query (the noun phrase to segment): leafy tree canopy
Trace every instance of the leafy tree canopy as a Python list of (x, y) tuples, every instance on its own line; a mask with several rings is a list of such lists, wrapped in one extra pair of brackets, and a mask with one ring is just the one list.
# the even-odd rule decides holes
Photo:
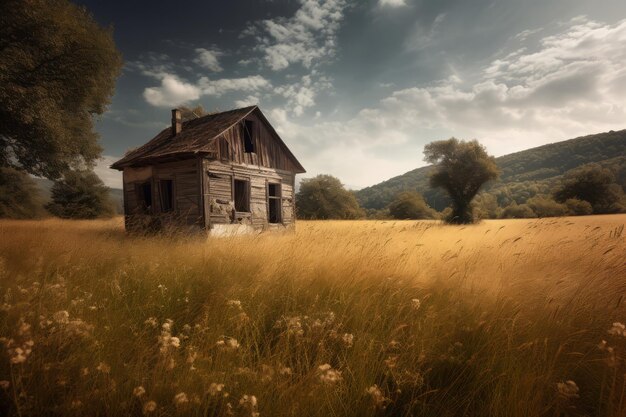
[(354, 194), (344, 188), (339, 179), (329, 175), (319, 175), (313, 178), (303, 179), (300, 185), (300, 189), (296, 196), (296, 202), (297, 214), (299, 218), (308, 219), (354, 219), (362, 217), (363, 213), (359, 206)]
[(0, 166), (22, 169), (35, 175), (56, 179), (69, 167), (90, 163), (101, 154), (101, 149), (97, 142), (98, 137), (93, 128), (93, 116), (103, 113), (114, 91), (115, 82), (122, 65), (121, 56), (114, 44), (112, 30), (100, 27), (86, 10), (65, 0), (3, 0), (0, 4)]
[(7, 167), (0, 167), (0, 218), (24, 219), (37, 217), (43, 213), (42, 205), (43, 204), (39, 189), (33, 180), (25, 172)]
[(425, 161), (435, 165), (435, 168), (430, 177), (430, 183), (432, 187), (443, 188), (452, 199), (452, 215), (447, 220), (452, 223), (471, 223), (473, 219), (471, 201), (485, 183), (498, 177), (499, 171), (494, 157), (488, 155), (485, 148), (477, 140), (467, 141), (460, 141), (454, 137), (448, 140), (436, 141), (426, 145), (424, 149)]
[(611, 171), (596, 164), (589, 164), (571, 171), (565, 176), (561, 185), (555, 192), (554, 196), (557, 201), (564, 202), (570, 199), (575, 199), (588, 202), (593, 208), (594, 213), (616, 213), (624, 210), (626, 204), (623, 191), (620, 185), (616, 184), (616, 179)]
[(63, 218), (90, 219), (101, 217), (109, 217), (113, 216), (115, 212), (114, 205), (110, 198), (109, 190), (95, 173), (89, 170), (77, 170), (75, 171), (67, 171), (62, 179), (56, 181), (52, 189), (52, 201), (45, 207), (54, 215)]
[(422, 195), (416, 192), (404, 192), (399, 194), (395, 200), (389, 205), (389, 212), (392, 217), (396, 219), (433, 219), (438, 217), (437, 212), (427, 205)]

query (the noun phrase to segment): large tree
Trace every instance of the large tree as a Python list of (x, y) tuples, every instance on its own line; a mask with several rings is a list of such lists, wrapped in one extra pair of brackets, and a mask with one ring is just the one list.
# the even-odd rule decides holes
[(62, 179), (56, 181), (52, 188), (52, 201), (45, 206), (51, 214), (62, 218), (91, 219), (101, 217), (112, 217), (115, 213), (114, 205), (110, 197), (109, 188), (105, 186), (101, 180), (93, 171), (87, 170), (79, 170), (75, 171), (66, 171)]
[(94, 116), (103, 113), (114, 91), (115, 82), (123, 62), (113, 40), (112, 30), (100, 27), (84, 7), (75, 5), (66, 0), (2, 0), (0, 4), (0, 166), (17, 168), (39, 176), (55, 179), (70, 167), (91, 164), (102, 153), (93, 128)]
[(339, 179), (329, 175), (319, 175), (312, 178), (302, 180), (299, 191), (296, 196), (297, 216), (304, 219), (354, 219), (362, 217), (363, 213), (353, 193), (345, 189)]
[(474, 222), (471, 201), (485, 183), (498, 177), (499, 171), (494, 158), (488, 154), (485, 148), (477, 140), (467, 141), (461, 141), (455, 138), (446, 140), (436, 141), (426, 145), (424, 149), (425, 160), (436, 166), (430, 177), (430, 186), (443, 188), (448, 194), (452, 201), (452, 212), (446, 220), (451, 223), (464, 224)]
[(7, 218), (20, 219), (33, 218), (43, 214), (43, 200), (39, 189), (33, 179), (27, 173), (8, 167), (0, 167), (0, 218)]
[(564, 177), (562, 183), (554, 193), (555, 199), (560, 202), (565, 202), (570, 199), (575, 199), (588, 202), (593, 207), (593, 212), (597, 214), (622, 212), (626, 210), (626, 199), (621, 186), (616, 183), (616, 179), (613, 173), (609, 170), (597, 164), (589, 164), (570, 171)]

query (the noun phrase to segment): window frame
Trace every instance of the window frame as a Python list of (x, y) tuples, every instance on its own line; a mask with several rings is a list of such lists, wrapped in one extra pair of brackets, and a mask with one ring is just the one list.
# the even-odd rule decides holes
[[(267, 206), (267, 218), (269, 224), (283, 224), (283, 210), (282, 185), (282, 181), (276, 182), (267, 180), (266, 184)], [(277, 222), (272, 222), (271, 213), (271, 208), (272, 204), (278, 204), (277, 218)], [(272, 186), (277, 186), (278, 191), (275, 195), (271, 195), (270, 190)]]
[[(232, 182), (231, 191), (232, 189), (232, 196), (234, 207), (236, 213), (251, 213), (251, 182), (250, 178), (233, 177)], [(238, 210), (237, 203), (237, 190), (236, 186), (237, 182), (244, 183), (246, 184), (246, 198), (247, 196), (246, 206), (247, 210), (242, 211)]]
[(245, 154), (252, 154), (256, 153), (255, 133), (254, 135), (256, 125), (255, 121), (251, 120), (244, 119), (242, 122), (242, 133), (242, 148)]
[[(176, 197), (175, 199), (176, 194), (175, 181), (173, 178), (159, 178), (158, 182), (159, 200), (159, 207), (161, 213), (173, 213), (176, 209)], [(169, 209), (165, 210), (164, 207), (164, 202), (163, 183), (168, 182), (171, 184), (170, 191), (170, 205)]]

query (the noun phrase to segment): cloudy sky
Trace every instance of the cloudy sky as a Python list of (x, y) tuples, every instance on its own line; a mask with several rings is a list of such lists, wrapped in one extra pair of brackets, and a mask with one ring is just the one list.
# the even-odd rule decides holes
[(543, 144), (592, 133), (626, 128), (626, 0), (338, 0), (120, 1), (81, 0), (101, 24), (114, 26), (114, 37), (126, 61), (110, 109), (96, 124), (106, 151), (97, 171), (109, 186), (120, 187), (120, 174), (105, 167), (129, 149), (145, 143), (169, 123), (171, 107), (201, 104), (208, 110), (224, 110), (257, 103), (307, 170), (305, 177), (328, 172), (355, 189), (374, 184), (422, 165), (422, 148), (427, 142), (452, 137), (481, 140), (492, 154), (501, 155)]

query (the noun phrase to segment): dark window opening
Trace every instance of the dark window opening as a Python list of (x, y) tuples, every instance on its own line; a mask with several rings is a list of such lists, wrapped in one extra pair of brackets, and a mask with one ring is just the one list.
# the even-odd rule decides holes
[(141, 184), (137, 185), (137, 192), (138, 206), (141, 211), (145, 213), (149, 213), (151, 209), (152, 203), (152, 191), (150, 182), (146, 182)]
[(160, 198), (161, 204), (161, 212), (169, 212), (173, 211), (174, 207), (173, 182), (173, 180), (160, 180), (159, 183)]
[(226, 139), (222, 138), (220, 141), (220, 155), (222, 160), (230, 160), (230, 154), (229, 143)]
[(254, 138), (254, 122), (249, 120), (245, 120), (243, 124), (243, 135), (244, 149), (245, 153), (255, 153)]
[(243, 180), (234, 180), (234, 193), (235, 211), (240, 212), (250, 212), (250, 192), (249, 181)]
[(281, 223), (282, 219), (282, 209), (281, 188), (281, 184), (273, 183), (268, 183), (268, 209), (269, 207), (268, 217), (269, 223)]

